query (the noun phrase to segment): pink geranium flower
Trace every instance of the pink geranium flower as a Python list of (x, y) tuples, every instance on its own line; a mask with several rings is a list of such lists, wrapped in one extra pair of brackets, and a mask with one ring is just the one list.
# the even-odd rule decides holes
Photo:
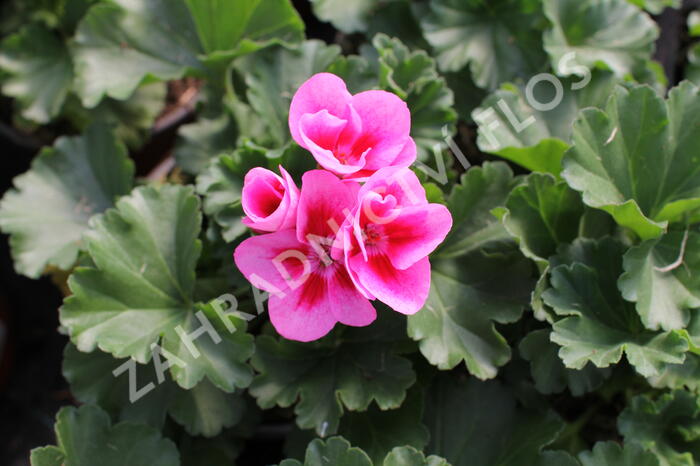
[(271, 232), (295, 227), (297, 206), (299, 198), (299, 190), (290, 175), (280, 166), (280, 176), (269, 170), (259, 167), (253, 168), (246, 174), (242, 191), (242, 207), (246, 216), (242, 221), (245, 225), (259, 232)]
[(422, 308), (428, 296), (430, 285), (430, 265), (428, 256), (445, 238), (452, 226), (452, 219), (447, 207), (427, 202), (425, 192), (415, 174), (410, 169), (392, 167), (378, 170), (357, 193), (359, 201), (353, 216), (343, 227), (345, 258), (347, 267), (356, 286), (369, 299), (378, 299), (400, 313), (413, 314)]
[(292, 100), (289, 116), (289, 126), (293, 139), (300, 145), (311, 152), (320, 166), (342, 177), (365, 178), (381, 168), (391, 166), (407, 167), (416, 160), (416, 145), (409, 135), (411, 124), (410, 113), (406, 105), (398, 96), (384, 91), (372, 90), (350, 95), (342, 79), (330, 73), (321, 73), (313, 76), (298, 89)]
[(271, 322), (280, 334), (289, 339), (304, 341), (316, 340), (327, 334), (337, 322), (352, 326), (367, 326), (376, 318), (376, 311), (367, 299), (356, 288), (348, 274), (343, 259), (342, 243), (337, 241), (337, 231), (347, 215), (355, 206), (360, 185), (353, 182), (342, 182), (333, 174), (320, 170), (312, 170), (303, 176), (297, 214), (296, 231), (291, 229), (253, 237), (245, 240), (235, 249), (234, 260), (239, 269), (253, 285), (271, 293), (268, 306)]

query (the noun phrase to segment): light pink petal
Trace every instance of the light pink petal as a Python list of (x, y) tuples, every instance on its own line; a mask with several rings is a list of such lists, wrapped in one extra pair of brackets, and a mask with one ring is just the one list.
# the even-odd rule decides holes
[(344, 265), (337, 269), (336, 273), (328, 279), (328, 285), (332, 298), (329, 303), (331, 309), (338, 321), (346, 325), (360, 327), (370, 325), (376, 318), (376, 311), (372, 305), (364, 295), (356, 288), (347, 271)]
[(329, 73), (320, 73), (313, 76), (300, 86), (293, 98), (290, 106), (289, 119), (289, 129), (294, 140), (303, 147), (304, 143), (299, 133), (299, 125), (301, 117), (306, 114), (314, 114), (325, 109), (332, 115), (342, 118), (346, 113), (346, 108), (352, 98), (341, 78)]
[(303, 174), (297, 217), (297, 237), (300, 242), (310, 243), (309, 238), (334, 238), (348, 215), (351, 215), (357, 201), (356, 193), (357, 189), (355, 184), (344, 183), (330, 172), (322, 170), (313, 170)]
[(404, 167), (393, 166), (380, 169), (372, 175), (362, 187), (358, 197), (362, 197), (371, 192), (375, 192), (383, 196), (391, 195), (395, 197), (399, 206), (418, 205), (424, 205), (428, 203), (426, 197), (425, 190), (413, 171)]
[(376, 299), (362, 284), (357, 276), (357, 275), (349, 265), (350, 258), (358, 254), (360, 254), (367, 261), (367, 255), (363, 244), (361, 238), (355, 236), (356, 234), (356, 230), (355, 225), (345, 224), (341, 232), (344, 237), (344, 255), (343, 260), (345, 264), (348, 274), (356, 288), (360, 293), (368, 299), (372, 300)]
[(289, 173), (280, 165), (279, 170), (283, 177), (286, 190), (285, 193), (285, 199), (283, 200), (283, 204), (285, 211), (285, 216), (280, 229), (295, 228), (297, 211), (300, 192), (293, 179)]
[(243, 241), (234, 251), (234, 261), (240, 271), (253, 286), (268, 292), (281, 295), (286, 293), (293, 287), (304, 280), (314, 269), (314, 264), (307, 259), (309, 252), (309, 246), (298, 241), (294, 230), (289, 229), (249, 238)]
[(428, 296), (430, 285), (430, 264), (427, 256), (405, 270), (397, 270), (386, 255), (380, 253), (370, 256), (369, 260), (365, 261), (361, 254), (355, 255), (349, 259), (348, 264), (364, 287), (373, 295), (396, 311), (408, 315), (418, 312), (423, 306)]
[(391, 166), (404, 167), (408, 167), (414, 163), (416, 159), (417, 155), (417, 149), (415, 141), (409, 137), (409, 138), (399, 154), (396, 158), (391, 164)]
[(323, 167), (338, 174), (349, 174), (358, 171), (364, 164), (364, 158), (361, 156), (357, 166), (351, 159), (346, 159), (344, 153), (336, 152), (336, 145), (340, 136), (348, 122), (330, 114), (327, 110), (322, 110), (314, 114), (307, 114), (300, 116), (299, 133), (302, 141), (301, 145), (312, 153), (317, 162)]
[(370, 90), (352, 96), (352, 105), (359, 115), (362, 122), (362, 137), (354, 142), (355, 152), (360, 153), (369, 148), (372, 148), (367, 155), (366, 169), (374, 170), (391, 165), (406, 145), (409, 137), (411, 122), (410, 112), (404, 101), (394, 94), (385, 91), (375, 90)]
[(316, 340), (330, 332), (338, 320), (333, 313), (328, 302), (330, 295), (323, 278), (317, 274), (312, 274), (302, 286), (286, 294), (282, 297), (271, 295), (269, 301), (268, 308), (271, 322), (279, 334), (288, 339), (306, 342)]
[(444, 206), (439, 204), (429, 204), (421, 206), (409, 206), (401, 208), (398, 216), (390, 222), (382, 225), (386, 241), (384, 251), (388, 256), (395, 267), (399, 269), (406, 269), (432, 252), (444, 239), (452, 227), (452, 219), (448, 209)]

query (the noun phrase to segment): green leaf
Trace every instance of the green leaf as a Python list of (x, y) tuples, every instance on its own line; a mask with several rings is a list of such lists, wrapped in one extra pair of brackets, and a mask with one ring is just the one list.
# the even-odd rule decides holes
[(696, 393), (700, 392), (700, 356), (690, 352), (686, 356), (685, 361), (681, 364), (666, 364), (658, 376), (651, 377), (647, 379), (651, 386), (658, 388), (681, 389), (686, 389)]
[(55, 428), (58, 446), (32, 450), (32, 466), (44, 466), (63, 465), (67, 466), (88, 465), (115, 466), (124, 465), (127, 457), (129, 466), (178, 466), (180, 462), (177, 448), (170, 440), (162, 438), (158, 431), (146, 425), (124, 422), (111, 426), (109, 416), (96, 406), (86, 405), (79, 408), (65, 407), (58, 412)]
[(99, 2), (90, 9), (77, 28), (73, 49), (76, 73), (76, 89), (82, 99), (83, 105), (90, 108), (96, 106), (105, 95), (121, 101), (128, 98), (145, 79), (169, 80), (182, 78), (189, 69), (202, 70), (198, 57), (202, 50), (190, 13), (182, 0), (114, 0), (110, 2)]
[(174, 152), (174, 156), (177, 164), (188, 173), (199, 174), (220, 154), (234, 150), (239, 133), (238, 125), (229, 114), (225, 112), (214, 118), (201, 118), (196, 122), (181, 126), (178, 130), (179, 138)]
[(415, 10), (426, 39), (435, 50), (437, 63), (442, 71), (459, 71), (468, 64), (475, 82), (481, 88), (495, 89), (503, 82), (519, 78), (528, 79), (541, 69), (546, 60), (542, 48), (541, 35), (538, 30), (542, 15), (538, 2), (523, 0), (496, 0), (485, 2), (478, 0), (436, 0), (425, 6), (417, 5)]
[(114, 131), (118, 138), (132, 149), (138, 149), (148, 138), (156, 120), (164, 108), (167, 94), (166, 84), (158, 82), (140, 86), (128, 100), (121, 101), (109, 98), (102, 100), (94, 109), (85, 109), (74, 95), (67, 100), (62, 112), (77, 128), (84, 129), (94, 122), (99, 121), (114, 126)]
[(593, 391), (600, 387), (610, 374), (610, 370), (597, 368), (591, 364), (587, 364), (582, 370), (574, 370), (566, 368), (558, 355), (559, 347), (550, 341), (550, 330), (537, 330), (528, 334), (520, 343), (519, 349), (523, 357), (531, 363), (530, 370), (538, 391), (544, 394), (560, 393), (568, 388), (574, 396), (579, 396)]
[(643, 8), (653, 14), (657, 15), (662, 13), (665, 8), (680, 8), (681, 4), (681, 0), (626, 0), (637, 6)]
[(430, 363), (444, 370), (453, 368), (464, 361), (470, 373), (481, 379), (495, 378), (498, 368), (510, 360), (511, 352), (505, 339), (494, 327), (494, 322), (505, 323), (517, 321), (528, 302), (533, 285), (531, 264), (513, 247), (494, 252), (477, 250), (456, 260), (433, 262), (430, 293), (423, 309), (408, 318), (408, 335), (419, 343), (421, 352)]
[(247, 88), (246, 96), (254, 112), (258, 115), (265, 127), (266, 140), (255, 141), (267, 147), (279, 148), (291, 139), (288, 127), (288, 113), (291, 100), (298, 87), (314, 74), (324, 71), (336, 60), (340, 53), (340, 48), (335, 45), (328, 45), (318, 40), (308, 40), (297, 46), (274, 46), (242, 58), (236, 62), (236, 69), (243, 75)]
[(650, 240), (630, 249), (624, 256), (624, 265), (625, 273), (620, 277), (618, 285), (625, 299), (636, 303), (636, 308), (647, 328), (654, 330), (661, 328), (665, 330), (682, 329), (688, 324), (690, 317), (690, 310), (700, 307), (700, 281), (692, 271), (700, 270), (700, 234), (693, 232), (686, 233), (673, 231), (658, 239)]
[(307, 449), (304, 463), (294, 460), (289, 459), (282, 461), (279, 466), (372, 466), (372, 462), (366, 454), (360, 449), (355, 447), (351, 447), (350, 443), (341, 437), (333, 437), (324, 441), (320, 439), (314, 439), (309, 445)]
[(36, 279), (49, 264), (67, 271), (73, 266), (82, 247), (82, 236), (88, 227), (88, 219), (112, 206), (116, 198), (129, 192), (133, 183), (134, 164), (128, 159), (126, 149), (104, 125), (90, 127), (81, 137), (63, 137), (58, 139), (52, 148), (45, 148), (33, 162), (30, 170), (14, 179), (14, 189), (7, 192), (0, 203), (0, 228), (11, 235), (10, 240), (16, 271)]
[(651, 239), (659, 236), (666, 230), (667, 222), (680, 220), (684, 214), (700, 206), (700, 177), (696, 176), (700, 166), (692, 148), (700, 146), (700, 97), (697, 87), (687, 81), (672, 90), (666, 103), (648, 86), (637, 86), (629, 89), (618, 87), (604, 111), (596, 109), (584, 109), (574, 127), (574, 146), (565, 155), (562, 175), (572, 188), (582, 192), (584, 202), (589, 206), (602, 209), (610, 213), (620, 225), (630, 228), (643, 239)]
[(450, 466), (445, 459), (442, 458), (435, 455), (432, 455), (426, 458), (423, 453), (409, 446), (404, 446), (402, 447), (395, 447), (387, 456), (384, 460), (383, 466)]
[(433, 155), (433, 146), (444, 146), (446, 138), (454, 133), (457, 115), (453, 108), (454, 98), (444, 79), (438, 75), (434, 60), (421, 50), (412, 52), (397, 39), (392, 39), (384, 34), (377, 34), (372, 42), (379, 55), (379, 83), (381, 88), (394, 93), (406, 101), (411, 113), (411, 135), (417, 143), (419, 153), (418, 158), (423, 159)]
[[(141, 187), (119, 201), (116, 208), (95, 219), (91, 231), (86, 234), (87, 247), (96, 268), (80, 268), (69, 278), (69, 286), (74, 294), (65, 300), (60, 313), (61, 322), (68, 330), (74, 344), (82, 351), (92, 351), (97, 347), (119, 358), (130, 356), (143, 364), (152, 358), (152, 345), (160, 343), (172, 365), (170, 370), (181, 387), (189, 389), (206, 377), (220, 389), (231, 393), (235, 387), (247, 387), (253, 374), (245, 362), (252, 352), (253, 338), (244, 332), (245, 323), (230, 314), (217, 315), (212, 305), (194, 304), (195, 267), (201, 248), (198, 238), (201, 220), (198, 200), (190, 188), (165, 184), (161, 188)], [(177, 330), (188, 335), (201, 328), (203, 332), (195, 340), (187, 340), (179, 335)], [(192, 350), (185, 344), (191, 341)]]
[(622, 270), (622, 246), (614, 240), (609, 238), (599, 241), (577, 240), (573, 246), (554, 260), (550, 280), (551, 286), (543, 295), (544, 301), (559, 315), (565, 318), (554, 323), (551, 340), (562, 346), (559, 355), (567, 368), (582, 369), (588, 361), (601, 368), (617, 363), (624, 352), (632, 365), (643, 376), (657, 376), (665, 363), (681, 363), (688, 348), (687, 340), (675, 332), (657, 333), (645, 330), (632, 304), (624, 300), (615, 285)]
[(225, 427), (231, 427), (239, 422), (243, 411), (242, 400), (239, 394), (225, 394), (205, 380), (190, 390), (183, 390), (168, 377), (159, 382), (155, 365), (135, 364), (135, 381), (137, 390), (146, 390), (150, 383), (154, 386), (134, 402), (130, 400), (130, 385), (132, 374), (128, 372), (115, 376), (113, 371), (123, 365), (127, 360), (116, 360), (108, 354), (100, 351), (89, 353), (80, 352), (72, 344), (68, 344), (64, 350), (63, 373), (71, 386), (71, 391), (79, 401), (98, 405), (120, 421), (130, 421), (148, 424), (159, 430), (163, 428), (167, 413), (180, 424), (192, 435), (202, 435), (208, 437), (216, 435)]
[(513, 177), (512, 171), (504, 162), (486, 162), (481, 166), (475, 166), (462, 175), (461, 183), (455, 186), (447, 201), (447, 205), (452, 215), (453, 221), (452, 230), (434, 255), (438, 258), (451, 258), (461, 256), (491, 243), (509, 240), (510, 236), (498, 219), (489, 214), (494, 208), (504, 206), (507, 198), (512, 189), (518, 184), (519, 180)]
[(364, 32), (367, 28), (367, 23), (374, 11), (380, 3), (378, 0), (311, 0), (314, 14), (322, 21), (332, 23), (335, 28), (345, 33)]
[(620, 77), (630, 74), (642, 63), (650, 59), (654, 48), (654, 43), (659, 34), (656, 25), (648, 16), (625, 0), (544, 0), (544, 11), (553, 26), (544, 34), (544, 47), (550, 57), (552, 66), (557, 74), (564, 76), (581, 73), (577, 68), (594, 68), (600, 66), (607, 67)]
[(41, 447), (31, 450), (30, 455), (30, 462), (32, 466), (63, 466), (64, 455), (60, 449), (52, 446), (47, 447)]
[(4, 80), (2, 87), (3, 94), (16, 98), (22, 108), (23, 117), (39, 123), (46, 123), (57, 116), (71, 87), (73, 78), (73, 68), (69, 52), (64, 44), (55, 34), (42, 25), (30, 24), (11, 36), (7, 37), (0, 45), (0, 69), (10, 76)]
[(582, 78), (562, 78), (555, 87), (548, 81), (532, 81), (537, 84), (528, 92), (526, 87), (507, 84), (487, 97), (473, 113), (472, 117), (479, 127), (478, 145), (481, 150), (510, 160), (532, 171), (546, 172), (558, 175), (561, 170), (561, 160), (571, 141), (572, 125), (580, 109), (587, 107), (604, 107), (616, 84), (622, 81), (609, 71), (592, 70), (589, 82)]
[(541, 449), (553, 442), (563, 427), (562, 421), (552, 412), (542, 413), (526, 411), (516, 406), (516, 401), (508, 390), (496, 381), (480, 382), (473, 379), (460, 380), (448, 375), (441, 375), (435, 379), (427, 394), (425, 421), (431, 433), (431, 439), (426, 451), (440, 455), (455, 466), (516, 466), (542, 464)]
[(696, 84), (696, 85), (700, 85), (700, 44), (696, 43), (689, 48), (687, 56), (687, 62), (685, 72), (685, 78), (690, 80)]
[(501, 220), (510, 234), (518, 240), (522, 252), (528, 257), (546, 265), (547, 258), (555, 253), (558, 245), (571, 242), (578, 236), (580, 220), (584, 212), (584, 207), (579, 194), (568, 187), (565, 182), (556, 180), (552, 175), (533, 173), (526, 178), (524, 184), (513, 189), (506, 202), (506, 211)]
[(221, 233), (225, 241), (230, 242), (248, 230), (241, 222), (243, 215), (240, 205), (241, 195), (245, 175), (248, 170), (256, 166), (265, 166), (267, 161), (265, 156), (266, 150), (253, 144), (247, 143), (230, 155), (222, 155), (210, 164), (208, 168), (197, 177), (197, 192), (203, 196), (203, 209), (206, 214), (213, 217), (221, 228)]
[(659, 460), (655, 457), (653, 453), (646, 451), (636, 444), (625, 444), (622, 446), (613, 442), (597, 442), (592, 451), (586, 451), (579, 454), (579, 459), (583, 466), (660, 466)]
[(656, 455), (661, 466), (692, 466), (696, 464), (693, 457), (700, 458), (700, 408), (696, 396), (684, 391), (676, 391), (671, 393), (663, 394), (655, 401), (646, 396), (638, 396), (632, 399), (618, 419), (618, 428), (624, 437), (626, 442), (636, 442)]
[(427, 428), (420, 422), (423, 415), (422, 390), (412, 390), (399, 408), (387, 410), (381, 410), (373, 405), (367, 412), (349, 413), (343, 417), (340, 427), (340, 434), (365, 451), (375, 464), (381, 464), (383, 459), (389, 454), (394, 447), (403, 445), (421, 449), (428, 443), (429, 435)]
[(314, 428), (320, 437), (336, 433), (344, 409), (355, 411), (366, 411), (373, 400), (382, 410), (394, 409), (400, 406), (406, 396), (406, 391), (416, 380), (409, 360), (395, 354), (390, 343), (373, 339), (368, 335), (356, 340), (335, 340), (333, 335), (314, 344), (303, 344), (286, 340), (278, 340), (264, 335), (257, 338), (252, 364), (260, 372), (249, 389), (261, 408), (266, 409), (276, 406), (288, 407), (295, 403), (296, 424), (302, 428)]
[(263, 46), (265, 41), (274, 38), (292, 41), (299, 41), (303, 39), (304, 24), (289, 0), (250, 0), (243, 2), (232, 2), (228, 0), (185, 0), (193, 19), (204, 50), (207, 54), (218, 53), (229, 59), (241, 54), (254, 51)]

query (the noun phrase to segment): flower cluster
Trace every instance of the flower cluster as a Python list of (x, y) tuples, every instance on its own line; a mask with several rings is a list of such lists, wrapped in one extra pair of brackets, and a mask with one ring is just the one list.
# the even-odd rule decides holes
[(416, 158), (416, 147), (410, 135), (410, 114), (404, 102), (394, 94), (376, 90), (350, 95), (342, 79), (326, 72), (314, 76), (300, 87), (291, 103), (289, 125), (294, 140), (312, 154), (323, 169), (309, 171), (303, 175), (301, 191), (281, 166), (279, 175), (263, 168), (254, 168), (245, 176), (242, 200), (246, 225), (259, 234), (243, 241), (234, 252), (235, 264), (253, 285), (270, 293), (269, 310), (271, 322), (283, 337), (309, 342), (327, 334), (337, 322), (352, 326), (368, 326), (377, 316), (370, 300), (378, 299), (402, 314), (413, 314), (423, 307), (430, 288), (430, 265), (428, 256), (444, 239), (453, 224), (449, 211), (442, 205), (428, 203), (425, 192), (416, 176), (408, 167)]

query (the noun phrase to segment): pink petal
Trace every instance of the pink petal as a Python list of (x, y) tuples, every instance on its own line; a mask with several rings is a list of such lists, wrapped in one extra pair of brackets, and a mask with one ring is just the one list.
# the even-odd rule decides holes
[(311, 341), (322, 337), (328, 333), (337, 322), (353, 326), (367, 326), (376, 319), (376, 311), (369, 301), (356, 290), (343, 265), (335, 264), (328, 267), (321, 267), (311, 274), (303, 285), (282, 297), (271, 296), (269, 308), (271, 322), (279, 333), (286, 338), (301, 341)]
[(387, 239), (384, 250), (395, 267), (402, 270), (408, 268), (418, 261), (430, 254), (444, 239), (452, 227), (452, 219), (448, 209), (444, 206), (439, 204), (430, 204), (421, 206), (409, 206), (401, 208), (398, 216), (390, 222), (383, 225), (383, 232)]
[(418, 205), (427, 204), (426, 194), (424, 189), (414, 172), (410, 169), (403, 167), (394, 166), (383, 168), (374, 173), (361, 188), (359, 197), (363, 197), (369, 192), (375, 192), (384, 196), (391, 195), (396, 199), (399, 206)]
[(263, 232), (271, 232), (294, 226), (299, 193), (298, 189), (289, 175), (281, 166), (280, 169), (284, 178), (277, 175), (273, 172), (264, 168), (257, 167), (250, 170), (245, 177), (241, 200), (243, 209), (247, 217), (242, 220), (245, 224), (256, 231)]
[(313, 114), (301, 115), (299, 127), (299, 134), (303, 142), (302, 146), (311, 152), (314, 157), (321, 166), (338, 174), (349, 174), (358, 171), (364, 164), (364, 157), (360, 157), (356, 165), (350, 160), (339, 160), (339, 156), (336, 150), (338, 139), (349, 122), (332, 115), (325, 109)]
[(409, 137), (405, 145), (399, 154), (396, 158), (391, 164), (391, 166), (404, 167), (408, 167), (414, 163), (416, 159), (417, 155), (417, 149), (416, 144), (413, 138)]
[(350, 215), (355, 206), (357, 199), (356, 194), (358, 189), (352, 184), (343, 182), (331, 173), (323, 170), (313, 170), (304, 174), (302, 180), (302, 188), (299, 201), (297, 220), (297, 237), (300, 242), (310, 243), (309, 238), (334, 238), (348, 215)]
[(375, 90), (370, 90), (352, 96), (352, 105), (357, 112), (362, 122), (362, 137), (354, 142), (355, 152), (362, 152), (367, 149), (371, 149), (367, 155), (366, 169), (375, 170), (390, 165), (396, 159), (408, 142), (411, 124), (410, 112), (404, 101), (394, 94), (385, 91)]
[(268, 308), (271, 322), (279, 334), (288, 339), (306, 342), (318, 339), (330, 332), (338, 320), (333, 313), (328, 303), (329, 294), (322, 277), (315, 273), (310, 275), (307, 281), (300, 287), (281, 297), (270, 295)]
[(427, 257), (420, 260), (405, 270), (397, 270), (386, 255), (379, 253), (370, 256), (369, 260), (365, 261), (361, 254), (355, 255), (349, 259), (348, 264), (364, 287), (373, 295), (396, 311), (408, 315), (418, 312), (423, 306), (428, 296), (430, 285), (430, 264)]
[(239, 270), (253, 286), (281, 297), (289, 293), (292, 288), (298, 287), (315, 268), (315, 264), (308, 260), (309, 246), (298, 241), (294, 230), (288, 229), (245, 239), (234, 251), (234, 261)]
[(313, 76), (300, 86), (293, 98), (290, 106), (289, 119), (289, 129), (294, 140), (303, 147), (304, 143), (300, 135), (299, 129), (301, 117), (306, 114), (314, 114), (325, 109), (332, 115), (342, 118), (346, 113), (346, 108), (352, 98), (341, 78), (329, 73), (320, 73)]

